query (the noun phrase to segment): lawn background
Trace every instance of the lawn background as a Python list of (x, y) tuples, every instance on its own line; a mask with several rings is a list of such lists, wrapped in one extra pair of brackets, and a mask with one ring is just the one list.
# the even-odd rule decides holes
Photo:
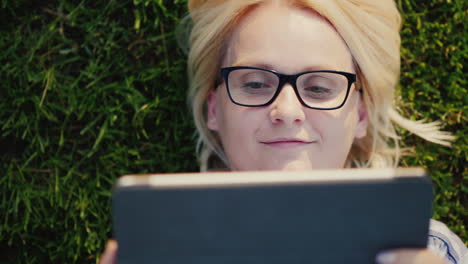
[[(176, 45), (174, 30), (180, 18), (187, 14), (186, 1), (138, 0), (81, 1), (63, 0), (0, 0), (0, 173), (0, 263), (96, 263), (111, 232), (110, 211), (110, 190), (117, 176), (128, 173), (197, 171), (194, 151), (193, 126), (186, 104), (185, 96), (187, 84), (184, 53)], [(399, 95), (405, 102), (399, 110), (411, 119), (442, 120), (445, 129), (458, 137), (452, 148), (436, 146), (401, 130), (404, 146), (415, 148), (415, 155), (402, 160), (402, 166), (424, 166), (431, 172), (435, 190), (434, 217), (444, 222), (464, 240), (468, 241), (467, 222), (468, 191), (467, 154), (467, 87), (465, 69), (468, 45), (466, 35), (468, 2), (463, 0), (398, 0), (398, 5), (404, 17), (402, 52), (402, 74)]]

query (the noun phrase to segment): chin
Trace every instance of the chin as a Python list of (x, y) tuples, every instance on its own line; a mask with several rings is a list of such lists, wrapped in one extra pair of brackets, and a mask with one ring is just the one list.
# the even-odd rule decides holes
[(284, 162), (285, 163), (268, 164), (265, 168), (260, 170), (275, 170), (286, 171), (290, 171), (297, 170), (295, 171), (304, 170), (309, 170), (316, 169), (309, 161), (295, 160), (294, 161)]

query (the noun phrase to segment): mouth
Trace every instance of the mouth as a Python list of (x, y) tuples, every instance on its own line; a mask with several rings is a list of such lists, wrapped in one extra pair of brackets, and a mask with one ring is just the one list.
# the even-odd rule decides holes
[(314, 143), (314, 141), (309, 141), (297, 139), (273, 139), (275, 140), (261, 141), (260, 143), (268, 146), (281, 149), (285, 149), (294, 148), (306, 146), (310, 144)]

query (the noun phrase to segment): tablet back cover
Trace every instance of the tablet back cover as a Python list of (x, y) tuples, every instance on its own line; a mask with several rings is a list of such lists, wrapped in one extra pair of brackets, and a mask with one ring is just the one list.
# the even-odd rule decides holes
[(374, 263), (375, 255), (382, 250), (394, 248), (421, 248), (426, 246), (431, 207), (432, 190), (430, 182), (426, 177), (410, 178), (406, 177), (381, 181), (329, 182), (283, 185), (211, 186), (192, 188), (157, 188), (147, 185), (141, 185), (116, 188), (113, 195), (114, 234), (119, 244), (118, 264), (137, 263), (179, 264), (196, 263), (331, 263)]

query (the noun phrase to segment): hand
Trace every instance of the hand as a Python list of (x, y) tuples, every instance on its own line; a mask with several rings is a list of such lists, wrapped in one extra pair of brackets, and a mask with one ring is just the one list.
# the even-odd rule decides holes
[(440, 257), (436, 255), (430, 251), (426, 249), (396, 249), (382, 252), (377, 255), (376, 259), (376, 263), (381, 264), (442, 264), (447, 263)]
[(114, 240), (109, 240), (106, 246), (106, 248), (102, 256), (101, 257), (99, 264), (117, 264), (117, 263), (116, 259), (118, 246), (116, 241)]
[[(400, 249), (396, 250), (392, 250), (379, 253), (376, 258), (376, 262), (379, 264), (444, 264), (446, 263), (443, 259), (426, 249)], [(116, 258), (118, 246), (116, 240), (109, 240), (99, 263), (102, 264), (116, 264)]]

